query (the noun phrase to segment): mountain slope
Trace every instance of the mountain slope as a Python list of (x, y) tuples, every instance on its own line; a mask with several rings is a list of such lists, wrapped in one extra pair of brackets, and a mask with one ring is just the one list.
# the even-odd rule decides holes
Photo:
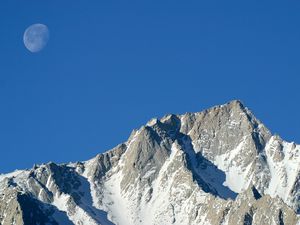
[(223, 105), (214, 107), (199, 113), (189, 113), (182, 115), (168, 115), (159, 120), (154, 118), (138, 130), (133, 131), (127, 142), (121, 144), (109, 151), (98, 155), (89, 161), (58, 165), (54, 163), (45, 164), (26, 170), (0, 176), (0, 224), (118, 224), (122, 225), (207, 224), (300, 224), (300, 146), (293, 143), (288, 143), (274, 135), (245, 107), (238, 101), (233, 101)]

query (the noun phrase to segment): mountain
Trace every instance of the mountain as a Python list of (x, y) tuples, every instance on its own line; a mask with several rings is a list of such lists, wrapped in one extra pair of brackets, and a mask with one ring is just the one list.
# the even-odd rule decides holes
[(64, 164), (49, 163), (35, 166), (28, 170), (21, 170), (0, 176), (0, 225), (17, 224), (72, 224), (91, 225), (95, 224), (108, 225), (188, 225), (221, 224), (225, 225), (240, 224), (272, 224), (287, 225), (300, 224), (300, 146), (283, 140), (278, 136), (273, 134), (239, 101), (232, 101), (226, 104), (214, 107), (199, 113), (187, 113), (183, 115), (168, 115), (160, 119), (153, 119), (139, 129), (133, 131), (128, 140), (109, 151), (100, 154), (88, 161)]

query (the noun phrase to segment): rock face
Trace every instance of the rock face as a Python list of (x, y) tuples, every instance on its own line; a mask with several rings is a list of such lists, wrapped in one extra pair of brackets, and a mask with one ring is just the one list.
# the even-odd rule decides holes
[(52, 163), (35, 166), (30, 170), (18, 171), (0, 176), (0, 224), (48, 224), (155, 225), (169, 225), (240, 224), (270, 224), (287, 225), (300, 224), (300, 146), (293, 143), (288, 143), (273, 134), (239, 101), (233, 101), (223, 105), (214, 107), (199, 113), (189, 113), (182, 115), (168, 115), (160, 119), (153, 119), (138, 130), (133, 131), (127, 142), (121, 144), (109, 151), (98, 155), (89, 161), (57, 165)]

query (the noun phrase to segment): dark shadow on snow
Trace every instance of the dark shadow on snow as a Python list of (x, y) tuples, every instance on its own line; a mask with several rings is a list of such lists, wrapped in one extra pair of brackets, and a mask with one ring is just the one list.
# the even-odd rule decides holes
[(80, 207), (86, 212), (88, 213), (90, 217), (91, 217), (96, 221), (103, 225), (116, 225), (107, 219), (107, 212), (104, 211), (99, 209), (94, 206), (93, 207), (93, 202), (91, 194), (91, 189), (90, 184), (86, 178), (76, 173), (81, 184), (78, 190), (79, 192), (80, 198), (77, 202)]
[(224, 185), (226, 178), (226, 174), (211, 162), (204, 157), (201, 152), (195, 153), (192, 143), (191, 138), (187, 135), (180, 133), (180, 143), (182, 146), (188, 157), (188, 167), (193, 173), (193, 177), (197, 182), (198, 184), (205, 192), (213, 194), (214, 196), (218, 196), (224, 199), (235, 199), (238, 194), (231, 190), (231, 189)]
[(17, 196), (18, 200), (23, 212), (23, 220), (25, 225), (38, 224), (44, 225), (49, 224), (58, 225), (62, 224), (67, 225), (73, 225), (73, 224), (69, 219), (66, 213), (61, 211), (54, 206), (43, 202), (37, 199), (36, 199), (29, 194), (21, 194)]

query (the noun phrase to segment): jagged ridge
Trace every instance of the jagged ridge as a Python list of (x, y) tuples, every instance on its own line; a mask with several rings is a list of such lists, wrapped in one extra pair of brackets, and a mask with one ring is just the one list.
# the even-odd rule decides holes
[(288, 143), (270, 133), (266, 127), (239, 101), (233, 101), (223, 105), (214, 107), (199, 113), (189, 113), (182, 115), (168, 115), (160, 119), (153, 119), (144, 126), (132, 133), (128, 141), (107, 152), (98, 155), (90, 161), (59, 165), (52, 163), (36, 166), (32, 169), (0, 176), (0, 224), (103, 224), (137, 225), (186, 224), (262, 224), (295, 224), (299, 223), (300, 203), (300, 175), (299, 171), (300, 157), (300, 147), (293, 143)]

